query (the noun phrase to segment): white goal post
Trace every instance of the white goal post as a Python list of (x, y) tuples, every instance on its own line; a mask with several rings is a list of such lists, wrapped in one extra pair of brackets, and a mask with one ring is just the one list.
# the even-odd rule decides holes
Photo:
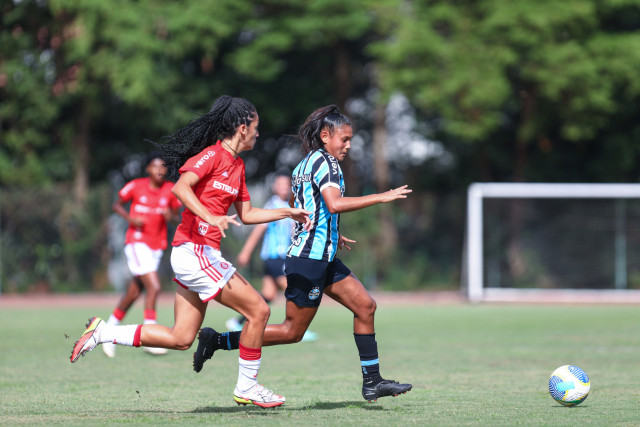
[[(484, 227), (484, 207), (486, 199), (640, 199), (640, 184), (593, 184), (511, 183), (474, 183), (468, 188), (467, 203), (467, 224), (462, 273), (462, 285), (466, 290), (470, 302), (491, 301), (525, 301), (546, 300), (553, 302), (640, 302), (640, 289), (621, 289), (616, 285), (614, 289), (545, 289), (506, 287), (487, 287), (485, 282), (484, 247), (485, 232)], [(626, 268), (624, 255), (615, 260), (616, 274)], [(592, 251), (598, 251), (597, 247)]]

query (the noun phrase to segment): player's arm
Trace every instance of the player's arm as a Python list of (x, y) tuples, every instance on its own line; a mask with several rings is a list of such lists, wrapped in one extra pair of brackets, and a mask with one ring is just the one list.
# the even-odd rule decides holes
[(257, 224), (254, 228), (248, 237), (239, 253), (237, 257), (237, 263), (239, 267), (243, 267), (249, 264), (252, 254), (254, 250), (257, 246), (265, 232), (267, 228), (267, 224)]
[(144, 223), (143, 219), (138, 217), (132, 217), (129, 213), (124, 207), (125, 201), (118, 199), (112, 206), (113, 211), (117, 214), (124, 218), (127, 222), (135, 227), (141, 227)]
[(223, 237), (226, 237), (224, 230), (228, 229), (230, 223), (239, 226), (242, 225), (235, 220), (236, 215), (228, 216), (215, 216), (210, 213), (206, 207), (202, 204), (193, 191), (193, 187), (201, 180), (194, 172), (188, 171), (181, 175), (179, 179), (174, 186), (172, 190), (173, 194), (177, 197), (184, 206), (201, 219), (210, 224), (219, 228)]
[(336, 187), (332, 186), (328, 186), (321, 192), (328, 209), (332, 213), (343, 213), (357, 210), (381, 203), (387, 203), (402, 198), (406, 198), (408, 194), (413, 191), (406, 185), (385, 192), (358, 197), (343, 197), (340, 190)]
[(257, 208), (252, 206), (250, 200), (248, 201), (236, 201), (234, 204), (239, 217), (244, 224), (256, 224), (270, 222), (280, 220), (286, 218), (291, 218), (298, 222), (304, 223), (306, 227), (310, 226), (311, 222), (309, 218), (309, 212), (305, 210), (297, 208), (289, 208), (267, 209)]

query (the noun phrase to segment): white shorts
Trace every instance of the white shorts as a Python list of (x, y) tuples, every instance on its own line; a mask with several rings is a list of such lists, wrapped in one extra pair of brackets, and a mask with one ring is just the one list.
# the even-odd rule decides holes
[(189, 242), (186, 242), (177, 247), (173, 247), (171, 255), (171, 263), (174, 273), (176, 282), (183, 287), (198, 294), (200, 298), (203, 302), (209, 301), (219, 294), (221, 290), (236, 271), (236, 268), (222, 257), (220, 251), (206, 245), (200, 245)]
[(124, 251), (128, 266), (133, 276), (141, 276), (151, 272), (157, 271), (164, 251), (160, 249), (152, 250), (147, 244), (140, 242), (136, 242), (125, 245)]

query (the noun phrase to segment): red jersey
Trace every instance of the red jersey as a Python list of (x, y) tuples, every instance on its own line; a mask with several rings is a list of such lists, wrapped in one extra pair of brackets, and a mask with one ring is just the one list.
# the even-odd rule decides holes
[[(200, 179), (193, 189), (196, 196), (206, 209), (214, 216), (225, 216), (234, 201), (249, 201), (250, 197), (245, 182), (245, 167), (242, 158), (235, 158), (219, 144), (208, 147), (198, 154), (187, 160), (179, 171), (181, 174), (190, 171), (196, 174)], [(181, 222), (176, 231), (172, 245), (177, 246), (186, 242), (210, 246), (219, 250), (222, 235), (218, 227), (209, 224), (192, 213), (189, 209), (185, 209)]]
[(142, 218), (144, 222), (143, 226), (139, 228), (130, 224), (126, 234), (126, 244), (137, 242), (142, 242), (146, 244), (152, 249), (167, 249), (167, 223), (162, 213), (167, 209), (175, 209), (181, 206), (180, 202), (171, 191), (174, 183), (166, 182), (158, 189), (151, 187), (151, 179), (146, 177), (132, 180), (118, 192), (121, 203), (131, 202), (129, 214), (133, 217)]

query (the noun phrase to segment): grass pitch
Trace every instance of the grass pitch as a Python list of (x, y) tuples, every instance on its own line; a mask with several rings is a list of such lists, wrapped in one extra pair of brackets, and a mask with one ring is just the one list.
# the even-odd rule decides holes
[[(415, 385), (412, 391), (399, 397), (387, 397), (370, 404), (362, 399), (359, 362), (352, 334), (352, 318), (346, 310), (334, 305), (323, 306), (310, 328), (321, 337), (316, 342), (264, 348), (260, 382), (287, 397), (286, 405), (272, 410), (236, 406), (231, 397), (237, 376), (237, 352), (218, 352), (199, 375), (192, 371), (192, 351), (172, 352), (165, 356), (151, 356), (138, 349), (118, 347), (116, 359), (108, 359), (99, 347), (72, 365), (69, 361), (70, 350), (90, 315), (108, 316), (111, 306), (55, 309), (3, 308), (0, 312), (0, 424), (146, 424), (283, 425), (582, 425), (640, 424), (640, 306), (439, 305), (392, 307), (380, 303), (376, 320), (382, 375)], [(546, 388), (550, 373), (562, 364), (574, 364), (585, 370), (591, 379), (591, 393), (585, 402), (574, 408), (563, 407), (553, 401)], [(210, 304), (205, 324), (220, 328), (232, 312), (216, 304)], [(160, 306), (159, 322), (170, 325), (173, 321), (172, 306)], [(134, 308), (125, 320), (133, 324), (141, 319), (141, 309)], [(272, 307), (272, 323), (283, 319), (283, 306)]]

